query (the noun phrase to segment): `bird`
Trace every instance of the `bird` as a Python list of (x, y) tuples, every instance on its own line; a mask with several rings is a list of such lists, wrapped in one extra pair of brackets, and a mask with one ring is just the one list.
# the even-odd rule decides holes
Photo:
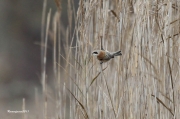
[(91, 53), (96, 56), (97, 56), (97, 58), (100, 62), (101, 65), (103, 62), (107, 62), (108, 61), (116, 56), (118, 56), (122, 55), (121, 51), (111, 52), (110, 52), (106, 50), (95, 50)]

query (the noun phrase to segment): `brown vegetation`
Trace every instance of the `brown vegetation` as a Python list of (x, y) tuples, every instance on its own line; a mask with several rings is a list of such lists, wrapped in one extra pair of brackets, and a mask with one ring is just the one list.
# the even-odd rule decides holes
[[(77, 13), (75, 13), (73, 5), (73, 0), (68, 0), (68, 17), (69, 25), (66, 29), (62, 29), (60, 20), (61, 16), (61, 5), (60, 1), (56, 0), (57, 8), (57, 12), (53, 15), (49, 11), (48, 20), (52, 15), (54, 19), (46, 24), (46, 40), (42, 40), (43, 44), (47, 44), (48, 25), (53, 23), (52, 33), (53, 31), (54, 55), (54, 73), (55, 81), (54, 85), (56, 93), (54, 101), (56, 108), (54, 114), (54, 118), (67, 119), (67, 118), (74, 119), (129, 119), (139, 119), (143, 118), (152, 119), (163, 119), (178, 118), (180, 117), (179, 86), (180, 73), (179, 52), (179, 29), (180, 23), (179, 19), (180, 9), (180, 2), (174, 0), (173, 2), (167, 1), (157, 1), (125, 0), (80, 0)], [(110, 51), (122, 50), (122, 56), (113, 59), (101, 66), (96, 58), (92, 57), (91, 52), (95, 49), (100, 49), (101, 45), (100, 46), (101, 36), (103, 40), (102, 44), (104, 48)], [(46, 58), (46, 47), (43, 50), (43, 68), (42, 76), (44, 100), (44, 118), (48, 118), (48, 105), (47, 101), (46, 74), (45, 70), (46, 62), (44, 62)], [(62, 38), (66, 39), (63, 45), (65, 53), (61, 51)], [(72, 31), (73, 25), (72, 25), (74, 21), (75, 26)]]

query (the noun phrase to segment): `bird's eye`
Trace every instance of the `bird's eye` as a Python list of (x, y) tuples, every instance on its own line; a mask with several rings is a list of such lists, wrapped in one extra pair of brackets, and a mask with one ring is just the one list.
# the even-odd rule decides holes
[(93, 52), (94, 54), (98, 54), (98, 52)]

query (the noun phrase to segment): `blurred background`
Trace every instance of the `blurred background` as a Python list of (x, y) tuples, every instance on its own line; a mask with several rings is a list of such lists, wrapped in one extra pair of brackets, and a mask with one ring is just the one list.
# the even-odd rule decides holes
[[(153, 118), (165, 119), (180, 117), (179, 92), (180, 87), (179, 76), (179, 48), (179, 17), (180, 9), (179, 11), (180, 2), (176, 1), (161, 1), (121, 0), (81, 0), (80, 5), (78, 0), (49, 0), (47, 3), (45, 21), (47, 18), (47, 13), (51, 7), (51, 16), (50, 27), (48, 31), (47, 58), (46, 71), (44, 77), (47, 81), (43, 84), (44, 89), (42, 92), (41, 69), (41, 46), (45, 49), (41, 43), (41, 31), (43, 4), (43, 0), (39, 1), (31, 0), (6, 0), (0, 2), (0, 117), (4, 119), (21, 119), (54, 119), (55, 117), (59, 119), (78, 118), (108, 118)], [(104, 64), (104, 74), (101, 73), (102, 69), (96, 64), (100, 64), (94, 57), (90, 58), (91, 50), (99, 47), (99, 42), (102, 35), (105, 39), (104, 46), (108, 51), (122, 50), (123, 56), (115, 59), (108, 63)], [(57, 65), (53, 73), (53, 37), (59, 35), (55, 55), (60, 57), (56, 63)], [(7, 110), (14, 111), (21, 111), (24, 109), (29, 112), (27, 114), (15, 113), (8, 113)], [(73, 18), (77, 13), (76, 32), (73, 32)], [(60, 18), (57, 13), (57, 1), (61, 1), (59, 6), (61, 15)], [(53, 22), (58, 24), (57, 32), (53, 32)], [(77, 44), (70, 46), (70, 41), (74, 41), (76, 37), (78, 41)], [(79, 6), (78, 13), (76, 11)]]
[[(41, 57), (40, 52), (41, 30), (41, 24), (43, 4), (43, 0), (38, 1), (36, 0), (14, 0), (16, 1), (8, 0), (0, 1), (0, 109), (0, 115), (8, 116), (7, 110), (15, 110), (22, 111), (22, 99), (25, 98), (27, 110), (30, 103), (34, 104), (33, 103), (35, 99), (35, 91), (36, 89), (40, 95), (42, 91), (41, 80)], [(66, 27), (68, 23), (67, 16), (67, 0), (62, 0), (62, 8), (61, 19), (62, 24)], [(48, 72), (51, 72), (52, 58), (52, 54), (51, 43), (49, 45), (47, 56), (47, 68)], [(53, 0), (49, 0), (47, 3), (47, 12), (51, 8), (52, 14), (57, 10), (55, 2)], [(78, 0), (75, 0), (76, 9), (78, 5)], [(17, 116), (18, 114), (12, 114)]]

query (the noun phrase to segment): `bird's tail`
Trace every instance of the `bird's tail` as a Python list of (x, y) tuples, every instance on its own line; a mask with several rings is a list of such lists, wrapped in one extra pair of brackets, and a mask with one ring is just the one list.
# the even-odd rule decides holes
[(113, 52), (112, 55), (114, 56), (118, 56), (122, 55), (121, 51), (116, 51), (118, 52)]

